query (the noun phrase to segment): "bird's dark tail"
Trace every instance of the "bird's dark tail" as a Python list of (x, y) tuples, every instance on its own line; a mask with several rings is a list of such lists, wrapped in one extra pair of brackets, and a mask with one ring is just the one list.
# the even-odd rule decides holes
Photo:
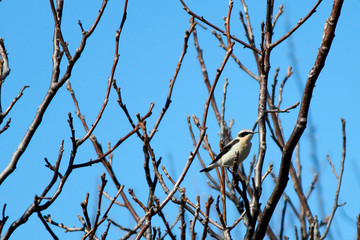
[(213, 168), (209, 168), (207, 167), (201, 170), (199, 171), (202, 172), (208, 172)]

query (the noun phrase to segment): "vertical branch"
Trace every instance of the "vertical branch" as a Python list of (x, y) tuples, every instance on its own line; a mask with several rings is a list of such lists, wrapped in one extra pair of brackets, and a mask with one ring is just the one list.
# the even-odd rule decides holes
[[(221, 178), (222, 182), (221, 187), (222, 185), (221, 192), (221, 196), (223, 208), (223, 220), (225, 227), (227, 223), (226, 212), (226, 205), (225, 186), (225, 171), (224, 167), (221, 167)], [(226, 18), (225, 19), (225, 26), (227, 39), (227, 43), (228, 49), (231, 45), (232, 46), (231, 40), (230, 27), (230, 19), (233, 6), (233, 1), (231, 0), (229, 0), (228, 14)]]
[[(253, 33), (249, 15), (248, 11), (248, 7), (245, 2), (245, 0), (241, 0), (241, 2), (245, 16), (246, 21), (246, 25), (245, 23), (242, 12), (240, 12), (240, 19), (243, 24), (244, 30), (245, 30), (245, 34), (247, 38), (250, 45), (254, 47), (255, 47), (255, 41)], [(258, 72), (260, 73), (261, 71), (261, 66), (259, 56), (260, 52), (259, 52), (252, 50), (257, 67)], [(257, 78), (254, 79), (258, 80)]]
[(184, 188), (179, 192), (181, 192), (180, 207), (180, 227), (179, 227), (181, 232), (180, 237), (181, 240), (185, 240), (186, 239), (185, 232), (186, 228), (185, 217), (185, 206), (186, 202), (185, 197), (185, 190)]
[(3, 115), (1, 97), (1, 93), (2, 93), (1, 89), (2, 85), (5, 80), (5, 78), (9, 75), (10, 71), (7, 53), (5, 48), (4, 41), (1, 37), (0, 39), (0, 125), (2, 122), (4, 117)]
[(195, 231), (195, 226), (196, 220), (199, 214), (200, 208), (200, 197), (198, 194), (196, 198), (197, 200), (197, 201), (194, 217), (191, 223), (190, 228), (191, 236), (191, 240), (195, 240), (196, 238), (197, 233)]
[[(264, 38), (264, 44), (263, 49), (261, 56), (260, 63), (261, 67), (260, 80), (260, 85), (258, 105), (258, 115), (257, 120), (259, 132), (259, 149), (257, 161), (255, 165), (254, 172), (254, 183), (255, 187), (251, 207), (253, 217), (254, 221), (253, 221), (248, 229), (247, 238), (251, 238), (255, 227), (257, 217), (260, 211), (259, 199), (261, 194), (261, 187), (262, 169), (264, 162), (265, 155), (267, 146), (266, 145), (266, 106), (268, 94), (267, 88), (268, 82), (268, 76), (270, 68), (270, 60), (272, 33), (272, 24), (273, 8), (274, 0), (268, 0), (267, 3), (266, 18)], [(264, 232), (265, 232), (267, 227), (265, 227)]]
[(92, 240), (94, 238), (98, 225), (100, 215), (101, 207), (102, 197), (105, 186), (107, 184), (107, 180), (105, 178), (105, 174), (104, 172), (101, 176), (101, 180), (102, 182), (100, 190), (99, 188), (98, 203), (97, 210), (95, 219), (94, 226), (92, 230), (92, 231), (89, 236), (89, 240)]
[(205, 221), (204, 226), (203, 232), (201, 240), (205, 240), (206, 239), (208, 224), (209, 221), (210, 207), (214, 201), (211, 195), (208, 198), (208, 199), (205, 205), (206, 209)]
[(225, 220), (227, 219), (226, 216), (226, 199), (225, 190), (226, 192), (225, 188), (226, 184), (225, 186), (225, 173), (226, 169), (223, 167), (219, 168), (221, 169), (221, 178), (219, 180), (223, 182), (220, 184), (221, 188), (221, 196), (223, 208), (223, 221), (226, 226), (227, 221)]
[[(4, 82), (3, 81), (9, 74), (10, 73), (9, 62), (5, 46), (4, 41), (1, 37), (0, 40), (0, 76), (0, 83)], [(1, 87), (1, 83), (0, 85)]]

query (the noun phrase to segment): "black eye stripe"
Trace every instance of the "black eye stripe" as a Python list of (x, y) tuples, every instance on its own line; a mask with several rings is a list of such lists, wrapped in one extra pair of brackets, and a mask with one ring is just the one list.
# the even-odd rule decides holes
[(238, 137), (243, 137), (247, 135), (251, 134), (254, 132), (246, 131), (242, 131), (244, 132), (240, 132), (238, 135)]

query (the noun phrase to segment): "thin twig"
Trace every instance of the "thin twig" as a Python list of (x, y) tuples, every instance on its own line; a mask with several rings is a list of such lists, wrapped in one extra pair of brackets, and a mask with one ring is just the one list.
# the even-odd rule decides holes
[(278, 11), (274, 18), (272, 26), (274, 28), (275, 26), (277, 21), (284, 11), (283, 10), (283, 6), (282, 3), (279, 7)]
[(153, 128), (153, 129), (149, 135), (149, 136), (150, 141), (156, 132), (161, 121), (163, 117), (170, 105), (173, 88), (176, 80), (185, 55), (187, 51), (188, 45), (188, 40), (190, 36), (190, 35), (194, 29), (196, 24), (197, 23), (193, 22), (190, 27), (185, 33), (184, 41), (183, 45), (183, 49), (179, 60), (173, 77), (170, 81), (169, 89), (167, 98), (164, 106)]
[(313, 180), (310, 185), (309, 189), (306, 195), (306, 198), (309, 199), (310, 195), (315, 187), (315, 185), (318, 179), (318, 173), (315, 173), (314, 176)]
[(201, 240), (205, 240), (206, 239), (208, 224), (209, 221), (210, 207), (214, 201), (211, 195), (208, 198), (208, 199), (205, 205), (206, 211), (204, 227), (202, 236)]
[(146, 213), (148, 210), (142, 202), (137, 198), (132, 189), (130, 189), (128, 190), (130, 195), (131, 195), (133, 199), (144, 211)]
[(5, 203), (3, 206), (2, 213), (2, 217), (0, 221), (0, 235), (1, 235), (3, 227), (8, 219), (10, 217), (6, 216), (5, 217), (5, 212), (7, 204)]
[(84, 228), (77, 228), (73, 227), (73, 228), (68, 227), (61, 223), (59, 223), (55, 221), (51, 218), (51, 215), (45, 215), (44, 217), (47, 222), (53, 225), (63, 229), (66, 231), (64, 232), (69, 232), (84, 231)]
[[(70, 78), (72, 70), (75, 64), (80, 57), (85, 48), (86, 42), (88, 38), (92, 34), (101, 18), (107, 2), (106, 0), (103, 0), (102, 5), (98, 14), (90, 30), (83, 35), (80, 43), (73, 56), (69, 61), (63, 76), (60, 79), (60, 65), (61, 57), (62, 53), (60, 52), (57, 44), (58, 40), (57, 41), (58, 32), (55, 26), (54, 39), (53, 62), (53, 66), (50, 86), (44, 99), (37, 109), (39, 109), (36, 114), (32, 122), (28, 128), (23, 138), (20, 142), (16, 150), (13, 154), (8, 164), (5, 169), (1, 172), (0, 177), (0, 184), (14, 171), (19, 160), (22, 155), (27, 148), (32, 138), (42, 121), (44, 115), (50, 103), (58, 91), (69, 78)], [(59, 1), (58, 12), (62, 12), (63, 5), (63, 1)], [(54, 18), (58, 23), (60, 18), (62, 17), (55, 14)], [(50, 4), (53, 6), (52, 0), (50, 0)], [(58, 26), (60, 24), (55, 24)], [(66, 50), (66, 46), (62, 46), (65, 47)]]
[[(203, 56), (203, 52), (201, 48), (200, 49), (199, 41), (197, 35), (197, 31), (195, 27), (193, 31), (194, 45), (197, 52), (197, 58), (201, 67), (201, 69), (203, 76), (203, 80), (209, 92), (211, 88), (211, 87), (207, 70)], [(220, 123), (220, 116), (219, 111), (217, 107), (216, 101), (214, 96), (211, 101), (211, 105), (215, 114), (218, 123)], [(192, 17), (190, 21), (194, 21)]]
[(336, 172), (335, 167), (331, 160), (329, 155), (327, 153), (326, 157), (331, 167), (332, 171), (336, 178), (337, 180), (339, 177)]
[(5, 131), (10, 127), (11, 118), (9, 118), (2, 129), (0, 130), (0, 134), (1, 134)]
[[(321, 237), (321, 239), (325, 239), (325, 238), (327, 235), (335, 213), (337, 209), (340, 205), (339, 206), (338, 201), (343, 174), (344, 168), (345, 159), (346, 155), (346, 140), (345, 125), (345, 121), (342, 117), (341, 119), (342, 127), (342, 141), (343, 139), (342, 146), (342, 154), (340, 168), (340, 172), (338, 176), (336, 175), (335, 175), (337, 179), (337, 186), (335, 194), (334, 202), (332, 211), (327, 222), (327, 224), (323, 234)], [(343, 202), (342, 206), (344, 204)]]
[(273, 48), (282, 42), (286, 39), (293, 33), (305, 22), (310, 18), (312, 14), (316, 12), (316, 9), (322, 1), (323, 0), (318, 0), (317, 2), (307, 15), (304, 18), (300, 19), (298, 23), (287, 33), (275, 42), (271, 44), (271, 48)]
[(8, 58), (3, 38), (0, 38), (0, 67), (1, 65), (0, 72), (0, 87), (6, 77), (9, 75), (10, 71)]
[[(163, 210), (159, 210), (158, 214), (161, 218), (164, 223), (164, 224), (166, 228), (166, 233), (169, 234), (170, 238), (174, 240), (176, 239), (176, 236), (172, 233), (171, 229), (172, 229), (169, 225), (168, 221), (166, 220), (165, 216), (162, 211)], [(156, 205), (159, 206), (160, 204), (159, 200), (157, 197), (155, 200)]]
[(280, 106), (282, 102), (282, 95), (284, 87), (288, 79), (289, 79), (293, 72), (292, 73), (292, 68), (290, 65), (287, 70), (287, 73), (280, 85), (278, 100), (277, 106), (275, 107), (280, 108)]
[(286, 211), (287, 205), (287, 201), (284, 201), (284, 205), (282, 211), (281, 217), (281, 221), (280, 230), (279, 239), (283, 239), (284, 226), (285, 220)]
[[(218, 31), (225, 35), (226, 35), (226, 31), (223, 30), (219, 28), (205, 19), (205, 18), (196, 14), (189, 9), (183, 0), (180, 0), (183, 6), (185, 11), (192, 16), (198, 19), (204, 23), (208, 25)], [(252, 46), (237, 38), (233, 35), (229, 36), (235, 41), (240, 43), (241, 44), (245, 47), (252, 49), (254, 51), (255, 51), (260, 54), (261, 53), (260, 50)]]
[(264, 175), (262, 177), (261, 181), (262, 183), (265, 179), (267, 175), (271, 173), (273, 168), (273, 164), (271, 164), (273, 163), (269, 164), (268, 168)]
[(89, 235), (89, 240), (92, 240), (94, 237), (97, 229), (101, 211), (102, 195), (102, 191), (103, 193), (106, 183), (107, 185), (107, 180), (105, 178), (105, 174), (104, 172), (101, 176), (101, 183), (102, 181), (101, 187), (99, 191), (98, 198), (98, 203), (95, 220), (94, 222), (94, 226), (91, 230), (91, 233)]
[[(86, 225), (85, 225), (88, 230), (89, 230), (93, 227), (92, 226), (89, 216), (87, 208), (88, 205), (89, 193), (86, 193), (86, 196), (84, 201), (79, 204), (81, 205), (84, 217), (85, 217)], [(99, 193), (101, 190), (102, 189), (99, 189)]]
[[(257, 81), (259, 82), (259, 78), (252, 72), (246, 67), (245, 66), (235, 55), (235, 54), (232, 53), (231, 56), (238, 65), (239, 65), (240, 69), (241, 69), (245, 72), (251, 77)], [(217, 33), (214, 31), (212, 31), (212, 34), (217, 38), (220, 43), (220, 47), (226, 50), (226, 47), (222, 39), (221, 35)]]
[(23, 91), (27, 88), (31, 86), (25, 85), (20, 91), (19, 93), (13, 100), (9, 106), (4, 113), (1, 113), (1, 117), (4, 118), (5, 118), (7, 114), (8, 114), (15, 104), (21, 97), (23, 95)]
[(196, 198), (197, 200), (196, 208), (193, 220), (191, 222), (190, 226), (191, 240), (195, 240), (196, 238), (197, 233), (195, 231), (195, 225), (197, 218), (198, 215), (200, 210), (200, 197), (198, 194)]
[(296, 108), (300, 103), (301, 102), (297, 102), (291, 106), (286, 108), (282, 110), (278, 109), (274, 109), (266, 110), (267, 113), (272, 113), (270, 112), (279, 113), (289, 113), (289, 110)]
[(270, 99), (271, 105), (270, 107), (273, 107), (274, 105), (275, 95), (275, 91), (278, 80), (277, 79), (279, 72), (280, 68), (278, 68), (280, 67), (276, 68), (274, 76), (273, 84), (271, 86), (272, 92), (271, 90), (271, 95)]
[[(46, 229), (50, 234), (54, 240), (58, 240), (59, 239), (51, 229), (50, 227), (45, 220), (43, 216), (42, 216), (40, 211), (38, 211), (37, 214), (38, 217), (45, 227)], [(37, 201), (38, 200), (35, 200), (35, 204)], [(37, 197), (36, 195), (35, 198)]]

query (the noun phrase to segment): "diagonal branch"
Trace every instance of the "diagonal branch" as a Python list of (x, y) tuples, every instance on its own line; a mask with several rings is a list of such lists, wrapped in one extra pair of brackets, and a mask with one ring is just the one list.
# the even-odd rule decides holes
[[(23, 138), (16, 149), (11, 158), (10, 161), (4, 170), (0, 173), (0, 186), (6, 178), (16, 169), (16, 166), (20, 158), (27, 148), (32, 138), (42, 121), (42, 119), (48, 107), (55, 96), (57, 92), (70, 77), (73, 68), (78, 59), (80, 58), (81, 54), (85, 48), (87, 38), (92, 34), (96, 27), (101, 17), (106, 5), (107, 0), (103, 0), (103, 2), (96, 19), (93, 24), (89, 31), (84, 34), (80, 44), (71, 60), (68, 64), (64, 74), (59, 81), (61, 54), (58, 50), (59, 50), (56, 45), (56, 41), (57, 31), (54, 32), (54, 41), (55, 41), (53, 53), (53, 69), (50, 86), (41, 104), (40, 104), (33, 120), (26, 132)], [(63, 5), (58, 3), (58, 12), (62, 12)], [(63, 2), (59, 0), (60, 3)]]
[[(190, 10), (183, 0), (179, 0), (182, 4), (185, 11), (190, 15), (203, 22), (216, 30), (220, 32), (224, 35), (227, 35), (227, 32), (221, 29), (208, 21), (203, 17), (196, 14)], [(256, 52), (260, 54), (261, 53), (260, 50), (255, 47), (250, 45), (239, 39), (233, 35), (230, 35), (230, 38), (237, 42), (238, 42), (241, 44), (245, 47), (249, 48)]]
[(293, 33), (305, 22), (310, 18), (312, 14), (316, 12), (317, 7), (319, 6), (322, 1), (323, 0), (318, 0), (317, 2), (307, 15), (303, 18), (287, 33), (275, 42), (271, 44), (271, 48), (275, 47), (285, 40), (286, 39)]
[(271, 195), (266, 204), (265, 208), (257, 226), (253, 239), (261, 239), (264, 237), (266, 228), (268, 226), (270, 219), (281, 196), (287, 184), (289, 171), (291, 163), (291, 157), (294, 149), (306, 127), (307, 119), (313, 91), (316, 82), (322, 69), (323, 68), (333, 40), (335, 35), (335, 31), (340, 14), (343, 2), (343, 0), (334, 0), (332, 11), (325, 24), (323, 37), (319, 51), (313, 67), (308, 76), (303, 95), (297, 122), (291, 135), (283, 150), (279, 175), (277, 183)]
[(183, 49), (179, 60), (173, 77), (170, 82), (168, 95), (166, 101), (166, 102), (161, 112), (159, 117), (154, 126), (153, 129), (149, 135), (149, 140), (151, 140), (154, 135), (155, 134), (160, 123), (171, 102), (171, 98), (174, 85), (176, 80), (185, 55), (187, 51), (188, 46), (188, 42), (190, 35), (193, 31), (195, 28), (196, 23), (192, 21), (190, 28), (185, 33), (184, 41), (183, 45)]

